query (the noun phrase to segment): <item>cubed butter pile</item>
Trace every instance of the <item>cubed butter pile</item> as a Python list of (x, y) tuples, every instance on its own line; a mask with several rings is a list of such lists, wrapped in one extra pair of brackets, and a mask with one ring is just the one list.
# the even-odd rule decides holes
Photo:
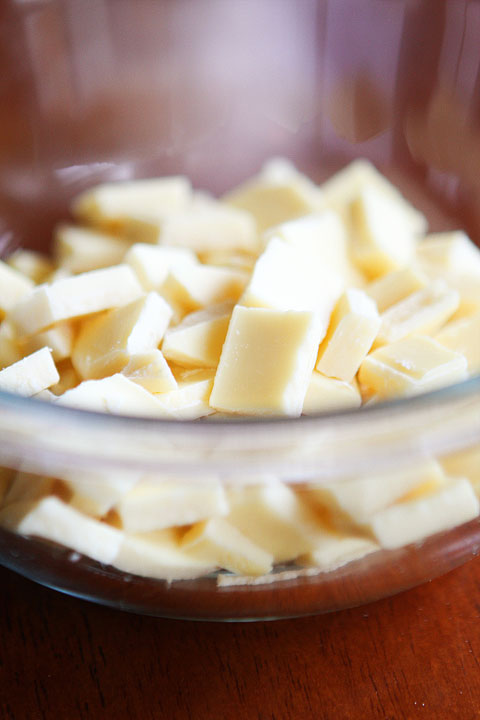
[[(219, 200), (195, 190), (184, 176), (104, 184), (85, 191), (72, 203), (73, 221), (55, 229), (52, 258), (19, 249), (0, 263), (0, 389), (61, 405), (102, 412), (176, 420), (236, 416), (301, 416), (422, 393), (480, 373), (480, 251), (462, 231), (427, 234), (427, 220), (371, 164), (359, 159), (319, 187), (285, 160), (269, 162), (257, 176)], [(227, 488), (214, 478), (200, 487), (171, 479), (97, 474), (50, 478), (0, 471), (0, 524), (22, 534), (40, 536), (128, 572), (171, 580), (203, 575), (219, 568), (243, 575), (266, 575), (277, 563), (294, 562), (329, 570), (381, 547), (396, 548), (473, 519), (480, 511), (471, 459), (448, 466), (432, 462), (387, 476), (354, 478), (326, 486), (312, 483), (297, 490), (273, 478), (254, 486)]]

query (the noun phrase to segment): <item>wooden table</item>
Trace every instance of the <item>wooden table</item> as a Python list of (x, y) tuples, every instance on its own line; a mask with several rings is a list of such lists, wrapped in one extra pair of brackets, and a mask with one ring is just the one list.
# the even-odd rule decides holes
[(285, 621), (236, 624), (199, 623), (134, 616), (70, 598), (41, 587), (6, 570), (0, 570), (0, 600), (2, 611), (0, 638), (0, 720), (76, 719), (209, 720), (321, 720), (430, 718), (469, 720), (480, 716), (480, 558), (442, 578), (401, 595), (360, 608), (322, 616)]

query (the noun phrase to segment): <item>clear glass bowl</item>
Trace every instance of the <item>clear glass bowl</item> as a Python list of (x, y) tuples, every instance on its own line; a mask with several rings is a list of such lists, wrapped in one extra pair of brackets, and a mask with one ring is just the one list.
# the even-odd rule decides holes
[[(348, 0), (249, 0), (159, 1), (99, 0), (87, 11), (76, 0), (23, 2), (10, 0), (0, 8), (2, 96), (0, 107), (0, 250), (17, 246), (46, 249), (54, 222), (67, 216), (69, 199), (85, 187), (105, 179), (186, 173), (197, 186), (220, 193), (256, 171), (267, 157), (286, 155), (311, 176), (322, 179), (354, 157), (368, 157), (400, 187), (406, 196), (428, 215), (432, 229), (465, 228), (476, 241), (480, 237), (479, 122), (479, 75), (480, 5), (462, 0), (409, 3)], [(70, 470), (140, 472), (201, 482), (214, 476), (225, 482), (247, 483), (260, 474), (274, 475), (291, 484), (341, 482), (344, 477), (381, 472), (477, 446), (480, 436), (480, 377), (421, 397), (334, 414), (289, 420), (178, 423), (98, 415), (0, 393), (0, 465), (55, 476)], [(400, 550), (382, 550), (331, 572), (282, 575), (272, 584), (218, 586), (216, 577), (168, 582), (128, 575), (51, 544), (0, 531), (0, 562), (28, 577), (68, 593), (117, 607), (156, 615), (210, 619), (248, 619), (302, 615), (348, 607), (403, 590), (453, 568), (479, 552), (480, 523), (476, 520)]]

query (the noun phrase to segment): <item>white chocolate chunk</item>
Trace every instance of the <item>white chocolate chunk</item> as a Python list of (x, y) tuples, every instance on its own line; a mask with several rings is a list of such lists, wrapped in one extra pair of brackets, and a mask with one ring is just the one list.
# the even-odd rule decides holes
[(471, 448), (457, 452), (441, 458), (441, 464), (447, 474), (454, 477), (465, 477), (469, 480), (477, 495), (480, 495), (480, 448), (478, 445)]
[(72, 471), (67, 474), (62, 475), (62, 481), (72, 494), (69, 504), (83, 513), (96, 517), (102, 517), (110, 511), (125, 493), (131, 490), (139, 480), (138, 474), (118, 472), (112, 473), (89, 473)]
[(317, 370), (325, 375), (349, 382), (353, 380), (361, 363), (370, 349), (377, 335), (381, 321), (374, 301), (365, 294), (362, 290), (351, 288), (344, 293), (338, 302), (332, 314), (327, 334), (320, 345), (316, 366)]
[(34, 285), (31, 279), (11, 267), (0, 259), (0, 319), (25, 297), (29, 295)]
[(254, 267), (256, 259), (256, 255), (249, 254), (242, 252), (233, 252), (223, 249), (219, 249), (200, 254), (201, 259), (204, 264), (241, 270), (249, 274), (251, 273)]
[(240, 301), (242, 305), (249, 307), (258, 307), (284, 311), (292, 310), (299, 311), (315, 311), (323, 326), (323, 335), (326, 331), (331, 312), (344, 287), (344, 279), (340, 273), (323, 266), (322, 261), (321, 245), (316, 248), (311, 245), (307, 247), (282, 240), (278, 237), (272, 237), (256, 263), (249, 282)]
[(21, 248), (16, 250), (8, 257), (6, 261), (8, 265), (23, 275), (29, 278), (36, 284), (44, 282), (49, 274), (53, 271), (53, 264), (49, 258), (41, 253)]
[(32, 396), (48, 388), (56, 383), (59, 379), (59, 375), (52, 357), (51, 351), (47, 348), (43, 348), (7, 367), (0, 371), (0, 390), (18, 394), (25, 396)]
[(185, 367), (217, 367), (227, 332), (233, 307), (232, 303), (223, 303), (187, 315), (180, 324), (166, 332), (162, 345), (162, 351), (167, 359)]
[(187, 482), (168, 481), (160, 480), (156, 482), (151, 482), (144, 480), (120, 498), (116, 508), (125, 530), (132, 533), (141, 532), (147, 532), (175, 526), (184, 526), (217, 516), (225, 515), (229, 511), (223, 487), (218, 483), (202, 484), (195, 485)]
[(381, 324), (376, 341), (377, 345), (392, 343), (412, 334), (433, 334), (445, 323), (458, 307), (460, 300), (458, 292), (449, 288), (442, 280), (437, 280), (388, 308), (381, 316)]
[(370, 187), (362, 188), (351, 206), (352, 218), (355, 234), (352, 252), (354, 261), (367, 277), (374, 279), (386, 273), (410, 264), (414, 258), (416, 243), (416, 237), (402, 210), (398, 205), (397, 200)]
[(467, 377), (467, 362), (465, 357), (446, 348), (428, 336), (412, 336), (380, 348), (366, 357), (360, 367), (358, 377), (361, 384), (372, 394), (376, 394), (381, 398), (418, 394), (463, 380)]
[(435, 337), (437, 341), (449, 349), (460, 353), (466, 357), (470, 374), (475, 374), (480, 373), (480, 313), (448, 323)]
[(159, 290), (167, 278), (170, 271), (178, 267), (185, 265), (193, 265), (198, 263), (196, 256), (192, 251), (186, 248), (179, 248), (158, 246), (141, 243), (137, 243), (131, 247), (125, 256), (124, 261), (132, 267), (136, 274), (142, 286), (146, 291), (153, 290)]
[(369, 538), (344, 535), (337, 533), (329, 533), (325, 532), (315, 549), (310, 552), (303, 555), (298, 558), (298, 564), (317, 567), (323, 571), (332, 571), (349, 563), (360, 559), (371, 553), (380, 549), (378, 544)]
[(415, 235), (421, 235), (425, 233), (427, 228), (427, 219), (404, 198), (398, 189), (391, 183), (368, 161), (364, 159), (357, 159), (341, 170), (319, 187), (321, 191), (326, 205), (340, 211), (345, 211), (355, 199), (363, 188), (371, 188), (381, 195), (386, 197), (395, 202), (399, 211), (410, 228)]
[(212, 391), (214, 376), (214, 372), (208, 369), (182, 374), (178, 379), (178, 385), (177, 389), (155, 395), (160, 409), (160, 417), (163, 410), (166, 418), (174, 418), (178, 420), (193, 420), (213, 414), (214, 410), (208, 402)]
[(222, 518), (214, 518), (210, 520), (194, 525), (183, 537), (181, 545), (184, 550), (195, 557), (235, 573), (247, 575), (261, 575), (269, 572), (272, 567), (273, 556), (256, 545), (226, 521)]
[(186, 177), (165, 177), (121, 182), (104, 183), (87, 190), (76, 197), (72, 205), (72, 211), (75, 216), (93, 225), (107, 225), (114, 222), (121, 226), (128, 218), (145, 215), (154, 218), (166, 213), (185, 208), (191, 199), (191, 186)]
[(211, 406), (219, 410), (264, 415), (300, 415), (319, 345), (321, 329), (314, 313), (306, 312), (281, 312), (273, 310), (236, 306), (233, 312), (210, 399)]
[(179, 532), (173, 528), (159, 531), (134, 535), (124, 534), (119, 551), (111, 563), (119, 570), (141, 576), (162, 579), (169, 581), (177, 579), (189, 579), (207, 575), (214, 570), (215, 566), (194, 557), (188, 552), (181, 549), (179, 539)]
[(177, 389), (177, 382), (163, 354), (160, 350), (156, 349), (144, 353), (132, 354), (127, 365), (122, 369), (122, 374), (132, 381), (140, 385), (151, 393), (165, 393)]
[(171, 270), (161, 289), (162, 294), (168, 299), (172, 298), (176, 304), (184, 307), (187, 312), (195, 310), (214, 304), (230, 301), (236, 302), (240, 296), (246, 284), (248, 276), (243, 271), (198, 264), (200, 265), (184, 265)]
[(376, 514), (372, 521), (372, 528), (375, 536), (382, 547), (389, 549), (400, 547), (423, 539), (438, 532), (446, 530), (474, 519), (479, 513), (479, 502), (468, 480), (462, 478), (451, 482), (445, 487), (429, 495), (407, 502), (392, 506)]
[(412, 266), (394, 271), (383, 276), (365, 287), (365, 292), (376, 302), (378, 311), (382, 313), (389, 308), (407, 297), (413, 293), (424, 288), (428, 281), (427, 277), (421, 270)]
[(473, 274), (480, 279), (480, 250), (462, 230), (453, 232), (437, 233), (428, 235), (417, 247), (417, 258), (421, 265), (426, 265), (445, 272), (451, 272), (457, 274)]
[(72, 349), (75, 331), (71, 323), (65, 322), (59, 324), (52, 328), (26, 338), (22, 346), (25, 352), (29, 354), (44, 347), (50, 348), (53, 359), (57, 362), (70, 357)]
[(323, 375), (315, 370), (312, 374), (307, 390), (303, 406), (302, 414), (307, 415), (312, 415), (317, 413), (343, 409), (360, 407), (361, 403), (361, 396), (356, 383), (350, 383)]
[(259, 234), (270, 227), (288, 220), (302, 216), (319, 209), (321, 205), (321, 196), (315, 185), (304, 176), (296, 172), (289, 175), (274, 173), (267, 171), (230, 192), (222, 199), (231, 206), (247, 211), (252, 214), (256, 221)]
[(122, 540), (122, 533), (114, 528), (84, 515), (52, 495), (42, 499), (36, 503), (28, 502), (11, 505), (0, 511), (0, 526), (14, 530), (22, 535), (38, 537), (56, 542), (105, 564), (111, 564), (118, 553)]
[(162, 223), (159, 242), (167, 246), (178, 246), (191, 249), (196, 252), (202, 253), (221, 248), (227, 248), (231, 250), (240, 250), (256, 253), (259, 246), (254, 218), (248, 212), (210, 200), (188, 208), (183, 211), (167, 215)]
[(168, 417), (172, 418), (172, 414), (158, 403), (155, 396), (134, 382), (119, 373), (109, 377), (98, 380), (90, 380), (82, 382), (76, 387), (67, 391), (57, 399), (57, 404), (82, 409), (113, 414), (152, 417)]
[(59, 265), (74, 273), (80, 273), (119, 264), (123, 261), (125, 254), (130, 247), (130, 243), (121, 239), (92, 229), (63, 224), (56, 228), (54, 236), (54, 255)]
[(275, 562), (287, 562), (315, 547), (321, 534), (321, 527), (312, 514), (291, 488), (281, 483), (276, 482), (267, 485), (254, 487), (233, 488), (228, 491), (230, 510), (226, 519), (246, 537), (272, 555)]
[(21, 359), (23, 355), (20, 349), (16, 334), (12, 325), (6, 320), (0, 322), (0, 369), (8, 366), (16, 362)]
[(171, 319), (173, 312), (167, 302), (154, 291), (122, 307), (111, 310), (104, 314), (84, 320), (72, 351), (72, 364), (83, 379), (98, 379), (122, 370), (128, 363), (132, 355), (149, 351), (157, 348)]
[(126, 265), (118, 265), (103, 269), (95, 270), (72, 277), (66, 277), (48, 285), (38, 286), (13, 308), (9, 316), (20, 334), (33, 334), (59, 322), (124, 305), (139, 297), (142, 293), (142, 289), (132, 269)]
[(346, 479), (315, 489), (310, 489), (303, 492), (302, 497), (310, 503), (320, 503), (330, 508), (333, 513), (340, 511), (347, 514), (354, 523), (361, 526), (368, 524), (375, 513), (393, 504), (412, 491), (423, 491), (435, 489), (443, 486), (446, 482), (445, 474), (439, 464), (434, 461), (428, 461), (412, 467), (408, 467), (398, 470), (391, 470), (386, 473)]

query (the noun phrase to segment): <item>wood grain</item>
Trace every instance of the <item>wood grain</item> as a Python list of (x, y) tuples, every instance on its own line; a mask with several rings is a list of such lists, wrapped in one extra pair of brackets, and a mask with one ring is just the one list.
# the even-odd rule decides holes
[(480, 717), (480, 560), (474, 560), (444, 577), (409, 592), (364, 607), (323, 616), (292, 620), (238, 624), (197, 623), (135, 616), (86, 603), (42, 588), (5, 570), (0, 570), (0, 600), (3, 611), (0, 638), (0, 717), (9, 720), (127, 718), (150, 720), (216, 719), (229, 720), (248, 718), (254, 720), (406, 719), (425, 718), (463, 720)]

